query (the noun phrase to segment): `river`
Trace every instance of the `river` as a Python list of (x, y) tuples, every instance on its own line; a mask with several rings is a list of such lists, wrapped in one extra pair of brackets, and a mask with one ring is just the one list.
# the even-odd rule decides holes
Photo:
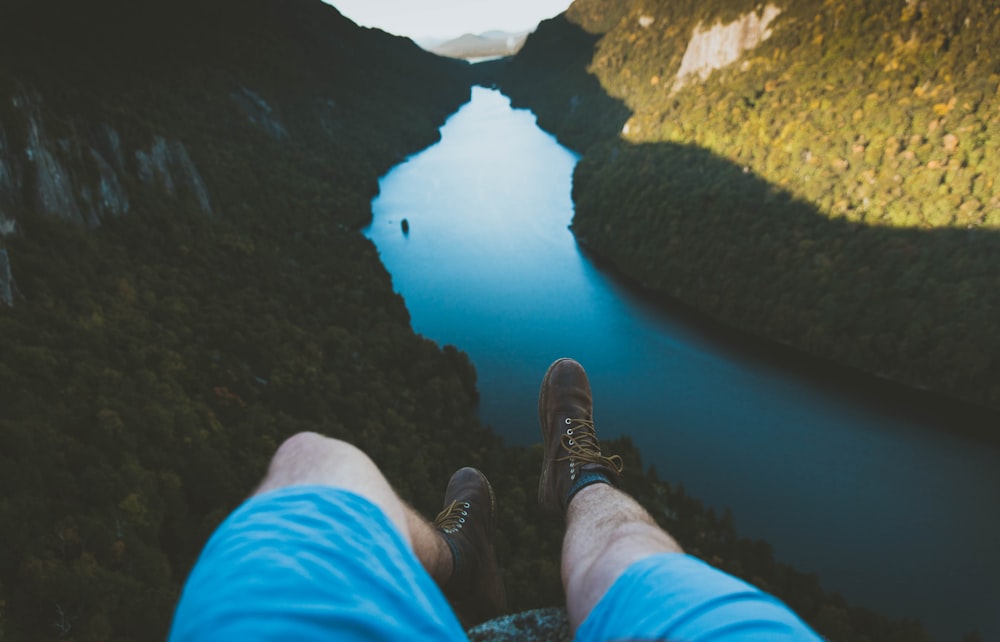
[(532, 112), (511, 109), (508, 99), (497, 91), (476, 87), (469, 102), (442, 127), (442, 141), (393, 168), (382, 180), (368, 231), (407, 306), (416, 331), (442, 344), (452, 344), (469, 354), (478, 371), (482, 419), (511, 443), (538, 442), (537, 391), (546, 366), (560, 356), (573, 356), (587, 368), (595, 395), (595, 415), (600, 436), (630, 435), (649, 464), (668, 482), (682, 482), (689, 493), (720, 509), (730, 506), (740, 535), (768, 540), (779, 560), (818, 574), (825, 588), (842, 592), (849, 601), (898, 617), (921, 618), (937, 640), (958, 640), (961, 634), (977, 627), (987, 641), (1000, 637), (1000, 448), (946, 433), (964, 420), (922, 409), (912, 396), (889, 398), (840, 384), (812, 368), (798, 367), (682, 315), (673, 314), (595, 266), (579, 249), (568, 226), (572, 220), (571, 179), (577, 157), (536, 126)]

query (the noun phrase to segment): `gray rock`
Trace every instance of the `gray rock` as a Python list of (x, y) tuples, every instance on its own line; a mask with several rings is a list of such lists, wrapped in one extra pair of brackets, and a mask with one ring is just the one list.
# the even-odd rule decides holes
[[(121, 178), (125, 172), (120, 139), (116, 131), (105, 124), (93, 137), (94, 147), (82, 146), (78, 141), (87, 139), (88, 127), (83, 123), (67, 121), (74, 135), (54, 141), (47, 132), (41, 114), (42, 97), (27, 91), (13, 97), (12, 104), (22, 117), (27, 136), (24, 150), (19, 154), (9, 146), (5, 131), (0, 126), (0, 207), (15, 212), (26, 203), (44, 214), (74, 221), (92, 227), (98, 227), (103, 216), (126, 214), (130, 206)], [(35, 178), (28, 191), (22, 178), (26, 169)], [(98, 176), (95, 183), (79, 177)]]
[(202, 210), (209, 215), (212, 211), (207, 189), (195, 165), (191, 159), (184, 145), (179, 142), (175, 141), (170, 144), (172, 165), (180, 175), (181, 180), (197, 199)]
[(76, 201), (71, 176), (58, 160), (49, 146), (50, 142), (42, 126), (39, 116), (33, 110), (28, 117), (28, 137), (26, 153), (29, 162), (35, 166), (35, 204), (42, 213), (78, 222), (85, 222)]
[[(130, 212), (131, 202), (126, 186), (130, 184), (129, 179), (137, 175), (141, 183), (172, 196), (185, 195), (193, 198), (204, 212), (212, 214), (212, 207), (207, 188), (187, 149), (182, 143), (157, 135), (148, 151), (140, 149), (134, 152), (136, 164), (126, 164), (126, 148), (118, 132), (109, 125), (91, 125), (78, 118), (64, 117), (60, 129), (68, 129), (68, 135), (57, 140), (47, 132), (43, 118), (43, 99), (39, 94), (24, 89), (10, 98), (13, 110), (4, 113), (18, 122), (0, 122), (0, 238), (16, 232), (16, 212), (33, 209), (44, 215), (59, 217), (93, 228), (108, 216), (120, 216)], [(10, 146), (4, 126), (25, 132), (24, 149), (14, 149)]]
[(128, 197), (119, 179), (118, 174), (97, 150), (91, 148), (91, 156), (97, 166), (100, 177), (97, 189), (98, 196), (96, 206), (101, 218), (107, 215), (119, 215), (126, 214), (129, 210), (130, 206)]
[(558, 608), (546, 608), (516, 613), (482, 623), (467, 632), (471, 642), (570, 642), (572, 638), (564, 609)]
[(706, 80), (713, 70), (720, 69), (738, 60), (744, 52), (751, 50), (771, 36), (770, 24), (783, 12), (777, 5), (767, 4), (759, 15), (756, 11), (747, 12), (740, 19), (724, 25), (720, 23), (709, 25), (698, 23), (689, 42), (676, 75), (673, 90), (678, 90), (694, 76)]
[(179, 183), (194, 195), (203, 211), (210, 214), (212, 210), (207, 189), (197, 169), (183, 144), (176, 141), (169, 142), (162, 137), (156, 136), (151, 151), (136, 150), (135, 155), (138, 165), (138, 176), (143, 183), (163, 189), (168, 195), (177, 196)]
[(245, 87), (241, 87), (239, 92), (230, 93), (230, 97), (251, 122), (260, 127), (268, 134), (279, 141), (289, 135), (283, 124), (272, 115), (274, 109), (262, 98), (256, 93)]
[(13, 235), (17, 232), (17, 220), (6, 218), (2, 210), (0, 210), (0, 238)]
[(13, 301), (14, 283), (9, 261), (9, 257), (6, 249), (0, 247), (0, 305), (11, 307), (13, 306)]
[(120, 136), (116, 130), (105, 124), (103, 127), (102, 135), (99, 142), (102, 156), (108, 158), (118, 173), (125, 173), (125, 163)]
[(168, 143), (163, 137), (157, 136), (149, 153), (139, 150), (135, 151), (135, 155), (139, 165), (139, 178), (144, 184), (158, 186), (171, 196), (176, 196), (176, 189), (170, 167), (170, 155)]
[(10, 149), (2, 123), (0, 123), (0, 205), (7, 204), (12, 204), (18, 201), (21, 187), (20, 168)]

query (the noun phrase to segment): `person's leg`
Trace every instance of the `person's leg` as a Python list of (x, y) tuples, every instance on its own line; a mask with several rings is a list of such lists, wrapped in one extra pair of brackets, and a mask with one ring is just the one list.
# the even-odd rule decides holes
[(645, 510), (629, 496), (613, 487), (622, 468), (622, 460), (618, 456), (606, 457), (601, 451), (593, 423), (593, 402), (588, 378), (579, 363), (570, 359), (560, 359), (552, 364), (544, 377), (539, 396), (539, 411), (545, 452), (539, 488), (539, 505), (553, 517), (564, 516), (567, 526), (563, 544), (562, 577), (567, 599), (567, 616), (574, 632), (613, 583), (634, 562), (657, 553), (682, 551), (676, 542), (657, 526)]
[(452, 554), (442, 535), (435, 537), (431, 526), (415, 519), (368, 457), (351, 445), (306, 432), (290, 438), (277, 450), (265, 477), (254, 494), (233, 511), (212, 534), (187, 578), (171, 624), (170, 642), (223, 639), (365, 641), (375, 639), (453, 640), (464, 639), (463, 629), (432, 574), (442, 578), (448, 572)]
[(562, 577), (567, 598), (567, 615), (576, 640), (639, 639), (677, 639), (705, 641), (774, 641), (818, 642), (819, 638), (777, 599), (686, 554), (634, 499), (614, 487), (624, 466), (620, 457), (603, 455), (595, 432), (590, 384), (582, 366), (571, 359), (559, 359), (548, 369), (540, 390), (539, 409), (544, 449), (538, 504), (548, 514), (566, 519), (562, 563)]
[(258, 495), (280, 488), (299, 485), (317, 485), (341, 488), (361, 496), (373, 503), (385, 513), (407, 541), (423, 566), (449, 599), (463, 624), (469, 626), (501, 614), (506, 608), (505, 594), (493, 547), (495, 502), (489, 482), (481, 472), (473, 468), (462, 468), (452, 476), (445, 493), (445, 507), (432, 524), (399, 498), (374, 462), (362, 451), (349, 443), (312, 433), (300, 433), (283, 442), (274, 456), (264, 479), (254, 494)]
[(275, 453), (264, 479), (254, 494), (258, 495), (284, 487), (300, 485), (316, 485), (336, 487), (351, 491), (367, 499), (382, 510), (410, 545), (423, 566), (439, 586), (444, 586), (452, 575), (452, 553), (441, 533), (419, 514), (401, 500), (372, 460), (362, 451), (349, 443), (312, 433), (305, 432), (294, 435), (283, 443)]
[(683, 552), (671, 536), (658, 527), (646, 511), (628, 495), (609, 485), (600, 483), (587, 486), (578, 492), (568, 506), (562, 556), (562, 577), (567, 599), (567, 615), (574, 633), (612, 585), (633, 563), (655, 554), (671, 552)]

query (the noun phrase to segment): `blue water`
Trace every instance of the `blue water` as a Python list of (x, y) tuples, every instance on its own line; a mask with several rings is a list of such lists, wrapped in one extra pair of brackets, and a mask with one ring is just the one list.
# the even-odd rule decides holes
[[(496, 91), (475, 87), (471, 101), (446, 122), (440, 142), (394, 168), (380, 181), (381, 193), (373, 202), (374, 220), (368, 231), (407, 306), (416, 331), (443, 344), (453, 344), (469, 354), (479, 373), (482, 418), (510, 442), (528, 444), (539, 440), (536, 412), (538, 385), (549, 362), (564, 355), (579, 359), (591, 375), (599, 436), (630, 435), (664, 480), (683, 483), (689, 492), (717, 508), (731, 507), (741, 535), (767, 539), (779, 560), (818, 574), (825, 588), (840, 591), (851, 601), (900, 617), (921, 618), (938, 640), (958, 640), (961, 634), (978, 627), (987, 641), (1000, 637), (1000, 449), (948, 435), (916, 409), (871, 401), (737, 348), (687, 321), (677, 320), (596, 268), (581, 253), (568, 227), (574, 212), (569, 190), (577, 157), (537, 127), (530, 111), (512, 110), (507, 99)], [(400, 230), (403, 217), (411, 226), (407, 235)]]

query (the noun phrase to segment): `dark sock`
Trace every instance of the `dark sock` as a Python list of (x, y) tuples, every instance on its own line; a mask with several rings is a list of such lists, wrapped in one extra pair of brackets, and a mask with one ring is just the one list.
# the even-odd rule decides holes
[(593, 484), (598, 483), (613, 485), (609, 478), (604, 473), (597, 471), (585, 471), (580, 474), (571, 487), (564, 502), (564, 509), (567, 508), (573, 497), (582, 489)]

